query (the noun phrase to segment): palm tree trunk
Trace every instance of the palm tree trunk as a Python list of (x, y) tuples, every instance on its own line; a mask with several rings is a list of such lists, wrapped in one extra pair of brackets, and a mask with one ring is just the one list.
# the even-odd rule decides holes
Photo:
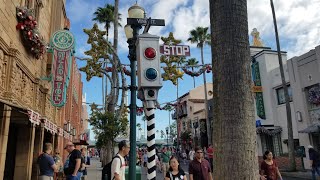
[(214, 173), (214, 179), (232, 180), (237, 179), (246, 179), (254, 180), (259, 179), (258, 172), (258, 166), (256, 152), (256, 130), (255, 126), (253, 96), (251, 90), (251, 82), (250, 57), (248, 29), (247, 4), (247, 0), (210, 0), (210, 15), (212, 51), (212, 59), (214, 79), (213, 83), (214, 109), (213, 137), (215, 152), (213, 175)]
[[(203, 75), (204, 87), (205, 103), (204, 102), (205, 106), (205, 113), (206, 125), (207, 129), (208, 145), (211, 144), (212, 144), (211, 129), (211, 123), (208, 117), (208, 99), (207, 95), (208, 93), (207, 89), (206, 76), (206, 71), (204, 71)], [(200, 48), (201, 52), (201, 57), (202, 65), (204, 65), (203, 48), (203, 47)]]
[(294, 171), (296, 170), (296, 166), (294, 148), (294, 141), (293, 137), (292, 120), (290, 103), (290, 99), (286, 82), (285, 77), (283, 66), (281, 51), (278, 33), (276, 17), (273, 2), (273, 0), (270, 0), (271, 7), (272, 11), (274, 27), (275, 31), (276, 40), (278, 56), (280, 73), (281, 75), (282, 86), (284, 90), (284, 94), (286, 102), (286, 110), (287, 118), (288, 138), (288, 147), (289, 163), (290, 165), (289, 169), (290, 171)]
[[(194, 87), (195, 89), (195, 77), (193, 75), (193, 79)], [(192, 66), (192, 71), (194, 71), (194, 68)]]

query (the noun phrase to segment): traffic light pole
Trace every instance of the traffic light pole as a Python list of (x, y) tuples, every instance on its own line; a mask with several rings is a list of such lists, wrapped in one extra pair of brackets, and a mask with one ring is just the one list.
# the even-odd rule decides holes
[(131, 26), (133, 30), (133, 38), (132, 38), (128, 40), (129, 48), (129, 55), (128, 57), (130, 61), (131, 73), (131, 84), (130, 88), (131, 92), (130, 116), (130, 144), (129, 163), (129, 174), (130, 180), (136, 180), (136, 109), (137, 111), (136, 102), (137, 87), (136, 80), (136, 60), (137, 62), (136, 55), (136, 45), (135, 45), (139, 29), (141, 29), (141, 26), (131, 25)]
[[(147, 167), (148, 170), (147, 175), (147, 179), (150, 180), (156, 180), (156, 160), (155, 155), (156, 157), (155, 142), (155, 101), (144, 101), (144, 109), (147, 121), (147, 146), (148, 150), (147, 154), (148, 158)], [(151, 107), (153, 108), (148, 108)]]

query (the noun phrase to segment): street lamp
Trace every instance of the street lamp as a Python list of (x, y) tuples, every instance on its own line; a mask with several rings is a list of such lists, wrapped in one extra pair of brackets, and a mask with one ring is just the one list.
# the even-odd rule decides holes
[[(141, 25), (125, 25), (125, 27), (124, 27), (128, 45), (129, 49), (129, 53), (128, 57), (130, 61), (131, 73), (131, 84), (130, 89), (131, 93), (130, 116), (130, 144), (129, 165), (129, 175), (130, 179), (135, 180), (136, 178), (136, 109), (137, 111), (136, 102), (137, 87), (136, 82), (136, 43), (138, 32), (142, 27)], [(143, 18), (145, 17), (145, 13), (144, 8), (140, 7), (137, 3), (128, 9), (128, 17), (131, 18)]]
[(168, 143), (168, 139), (169, 129), (170, 128), (166, 127), (166, 131), (167, 139), (167, 148), (169, 144)]

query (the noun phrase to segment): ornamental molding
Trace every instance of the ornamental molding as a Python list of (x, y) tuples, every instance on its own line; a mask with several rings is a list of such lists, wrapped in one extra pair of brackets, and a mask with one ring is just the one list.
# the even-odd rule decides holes
[(16, 57), (17, 56), (21, 54), (19, 50), (15, 48), (10, 47), (13, 45), (11, 44), (12, 45), (8, 45), (6, 41), (0, 36), (0, 47), (4, 52), (6, 54), (10, 56)]

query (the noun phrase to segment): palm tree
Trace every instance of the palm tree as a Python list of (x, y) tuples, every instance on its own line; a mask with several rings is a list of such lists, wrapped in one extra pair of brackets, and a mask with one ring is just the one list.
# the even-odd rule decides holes
[[(208, 32), (208, 27), (198, 27), (195, 29), (190, 31), (190, 37), (187, 39), (192, 43), (196, 43), (198, 48), (200, 48), (201, 54), (201, 60), (203, 66), (204, 64), (204, 62), (203, 49), (205, 45), (210, 45), (211, 43), (211, 36)], [(208, 140), (209, 144), (212, 144), (211, 135), (211, 129), (210, 124), (208, 117), (208, 99), (207, 95), (208, 91), (207, 92), (206, 78), (206, 74), (204, 71), (203, 76), (204, 86), (205, 104), (205, 113), (207, 128), (207, 132)]]
[(274, 7), (273, 0), (270, 0), (271, 9), (272, 9), (273, 20), (275, 32), (276, 41), (278, 56), (279, 66), (282, 83), (282, 86), (284, 90), (285, 101), (286, 107), (287, 120), (288, 134), (288, 150), (289, 160), (290, 168), (289, 166), (290, 171), (295, 171), (296, 169), (295, 155), (294, 144), (293, 132), (292, 125), (292, 117), (291, 112), (290, 99), (284, 73), (282, 58), (280, 45), (278, 33), (276, 17)]
[[(192, 71), (194, 71), (194, 66), (198, 65), (199, 61), (196, 60), (196, 58), (192, 58), (188, 59), (186, 64), (187, 66), (191, 66)], [(194, 89), (195, 87), (195, 78), (193, 75)]]
[[(111, 23), (113, 23), (115, 18), (115, 12), (114, 14), (115, 8), (114, 6), (110, 4), (107, 4), (103, 7), (98, 7), (96, 11), (94, 13), (94, 18), (92, 20), (96, 21), (100, 23), (105, 24), (106, 34), (108, 40), (109, 31), (110, 27), (111, 27)], [(118, 20), (121, 20), (120, 15), (122, 14), (118, 14)], [(121, 24), (117, 24), (120, 25), (121, 27)]]
[(249, 44), (248, 22), (247, 9), (247, 0), (210, 0), (210, 15), (212, 51), (212, 59), (214, 79), (213, 83), (214, 99), (213, 138), (215, 149), (214, 167), (213, 171), (214, 179), (234, 180), (236, 176), (239, 179), (259, 179), (256, 152), (256, 130), (254, 122), (254, 116), (253, 97), (251, 89), (251, 78)]

